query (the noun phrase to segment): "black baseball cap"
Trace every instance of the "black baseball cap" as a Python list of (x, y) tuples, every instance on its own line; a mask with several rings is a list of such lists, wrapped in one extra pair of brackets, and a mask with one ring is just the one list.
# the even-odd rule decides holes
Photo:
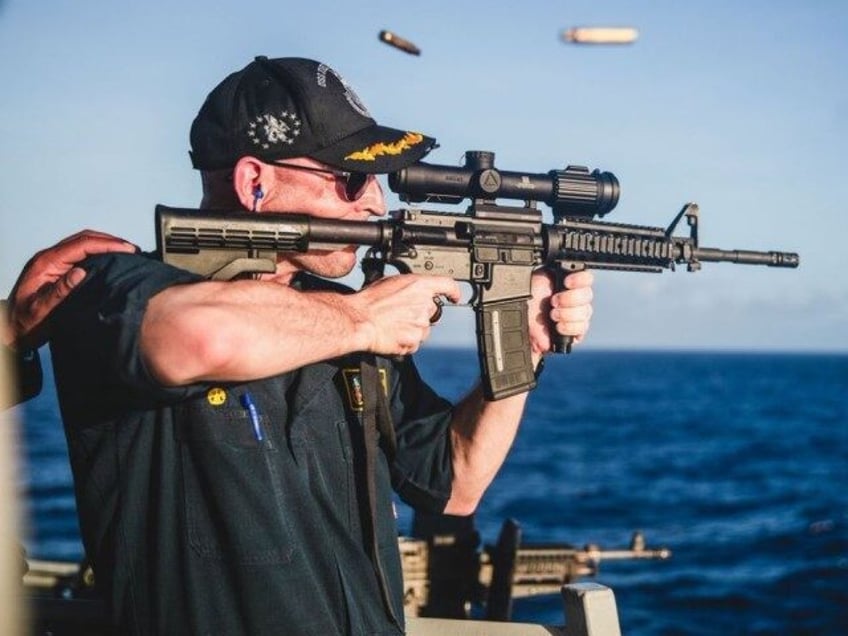
[(370, 173), (395, 172), (418, 161), (437, 145), (435, 139), (418, 133), (378, 125), (352, 88), (335, 69), (316, 61), (300, 58), (270, 58), (260, 55), (244, 68), (228, 76), (209, 94), (192, 125), (190, 135), (192, 164), (196, 169), (213, 170), (233, 167), (240, 157), (251, 154), (264, 162), (304, 156), (343, 170)]

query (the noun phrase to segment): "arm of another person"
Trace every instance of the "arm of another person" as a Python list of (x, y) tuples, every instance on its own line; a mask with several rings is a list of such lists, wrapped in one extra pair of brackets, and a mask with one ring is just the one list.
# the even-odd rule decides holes
[(18, 391), (12, 391), (12, 404), (0, 404), (0, 408), (6, 408), (17, 402), (26, 400), (38, 394), (41, 388), (42, 376), (38, 355), (35, 350), (45, 342), (49, 335), (49, 315), (85, 277), (85, 271), (75, 265), (90, 255), (107, 252), (134, 252), (138, 249), (128, 242), (107, 234), (90, 230), (83, 230), (38, 253), (30, 259), (21, 272), (0, 317), (0, 338), (5, 356), (17, 370)]
[(437, 309), (432, 299), (441, 295), (458, 302), (460, 295), (459, 287), (452, 278), (409, 275), (385, 277), (354, 294), (314, 291), (304, 292), (276, 282), (263, 281), (203, 282), (169, 287), (151, 298), (143, 317), (141, 331), (141, 354), (150, 374), (165, 386), (179, 386), (202, 381), (242, 381), (271, 376), (349, 353), (366, 351), (384, 355), (402, 355), (413, 353), (428, 336), (431, 328), (430, 319)]
[[(517, 433), (528, 394), (524, 393), (496, 401), (486, 401), (479, 385), (455, 407), (451, 425), (453, 479), (451, 496), (444, 511), (445, 514), (468, 515), (472, 513), (504, 461)], [(588, 331), (592, 310), (592, 275), (589, 270), (569, 275), (566, 279), (567, 291), (552, 295), (552, 283), (547, 275), (537, 273), (533, 278), (533, 296), (529, 306), (530, 318), (530, 337), (533, 361), (537, 366), (543, 354), (551, 349), (551, 341), (547, 317), (554, 321), (559, 334), (575, 336), (575, 342), (580, 342)]]

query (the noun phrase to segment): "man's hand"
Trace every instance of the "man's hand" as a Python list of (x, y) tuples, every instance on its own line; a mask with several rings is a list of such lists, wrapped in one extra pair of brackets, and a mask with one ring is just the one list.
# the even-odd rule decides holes
[(575, 344), (581, 342), (588, 331), (592, 314), (593, 285), (593, 274), (589, 271), (585, 270), (569, 274), (565, 279), (566, 290), (558, 293), (554, 294), (552, 276), (543, 272), (537, 272), (532, 279), (532, 298), (530, 302), (530, 333), (532, 353), (536, 356), (546, 353), (551, 350), (551, 324), (559, 334), (573, 336)]
[(429, 335), (432, 320), (439, 310), (435, 298), (445, 297), (452, 302), (459, 302), (461, 295), (460, 287), (452, 278), (437, 276), (424, 276), (414, 274), (392, 275), (376, 281), (350, 297), (358, 316), (357, 322), (363, 327), (365, 350), (384, 355), (404, 355), (416, 352)]
[[(47, 318), (50, 313), (85, 277), (85, 271), (75, 265), (91, 255), (108, 252), (134, 253), (139, 249), (132, 244), (108, 234), (91, 230), (83, 230), (36, 254), (23, 269), (8, 300), (8, 322), (1, 327), (3, 345), (17, 349), (37, 348), (45, 342), (48, 336)], [(5, 321), (5, 315), (0, 320)]]

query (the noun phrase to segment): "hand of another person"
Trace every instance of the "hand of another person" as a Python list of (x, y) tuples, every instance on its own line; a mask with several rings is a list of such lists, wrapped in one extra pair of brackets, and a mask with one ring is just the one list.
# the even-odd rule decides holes
[(431, 321), (440, 309), (436, 302), (438, 297), (445, 297), (452, 302), (459, 302), (461, 294), (458, 284), (450, 277), (405, 274), (386, 277), (376, 281), (350, 297), (366, 329), (367, 350), (381, 355), (404, 355), (416, 352), (430, 332)]
[(139, 250), (135, 245), (108, 234), (91, 230), (83, 230), (39, 252), (29, 260), (19, 276), (8, 301), (8, 324), (3, 325), (3, 344), (16, 349), (28, 349), (40, 347), (48, 338), (47, 317), (85, 277), (85, 271), (76, 265), (90, 255), (108, 252), (119, 252), (132, 253)]
[(565, 279), (566, 290), (553, 294), (553, 280), (551, 275), (542, 271), (536, 272), (531, 280), (532, 295), (529, 312), (531, 346), (533, 353), (540, 354), (550, 352), (552, 343), (551, 325), (559, 334), (573, 336), (575, 344), (582, 341), (588, 331), (593, 310), (592, 306), (593, 294), (593, 274), (589, 271), (586, 270), (569, 274)]

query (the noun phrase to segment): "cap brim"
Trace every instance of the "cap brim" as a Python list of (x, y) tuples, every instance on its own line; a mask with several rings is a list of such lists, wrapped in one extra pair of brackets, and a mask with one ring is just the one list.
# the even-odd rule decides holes
[(395, 172), (417, 162), (436, 146), (436, 140), (422, 134), (374, 125), (359, 131), (326, 148), (310, 153), (310, 157), (334, 167), (349, 171), (379, 174)]

